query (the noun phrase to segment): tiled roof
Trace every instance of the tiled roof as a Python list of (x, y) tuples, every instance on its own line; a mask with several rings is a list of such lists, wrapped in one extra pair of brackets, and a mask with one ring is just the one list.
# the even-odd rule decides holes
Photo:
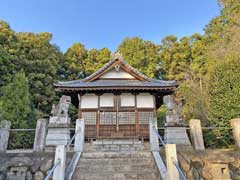
[[(85, 78), (80, 80), (68, 81), (62, 82), (60, 81), (54, 85), (58, 90), (64, 91), (64, 89), (78, 90), (91, 89), (152, 89), (173, 89), (177, 87), (178, 85), (177, 81), (168, 81), (152, 79), (146, 76), (134, 68), (122, 59), (121, 55), (117, 52), (114, 56), (113, 60), (110, 61), (97, 71), (91, 75)], [(93, 81), (90, 80), (95, 78), (94, 77), (99, 75), (113, 65), (116, 61), (120, 62), (121, 64), (122, 65), (126, 67), (136, 75), (142, 77), (140, 78), (144, 80), (117, 79), (116, 80), (112, 79), (105, 80), (103, 79), (96, 79)]]
[(110, 87), (114, 89), (115, 88), (131, 88), (135, 87), (142, 88), (149, 88), (153, 87), (161, 89), (162, 88), (173, 88), (178, 86), (178, 84), (176, 81), (172, 81), (154, 80), (149, 82), (149, 81), (128, 80), (98, 80), (91, 82), (85, 82), (81, 80), (75, 80), (77, 81), (59, 82), (55, 85), (55, 86), (61, 89), (68, 88), (78, 89), (79, 88), (83, 89), (88, 88), (105, 88)]

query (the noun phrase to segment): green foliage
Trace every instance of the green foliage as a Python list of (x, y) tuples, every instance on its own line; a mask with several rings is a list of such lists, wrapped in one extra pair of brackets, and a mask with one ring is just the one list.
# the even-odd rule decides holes
[(11, 75), (15, 72), (15, 66), (16, 66), (14, 62), (15, 62), (16, 56), (14, 55), (15, 51), (14, 46), (16, 46), (16, 37), (13, 30), (10, 27), (6, 22), (2, 21), (0, 21), (0, 78), (0, 87), (9, 83), (11, 79)]
[(160, 127), (164, 127), (164, 124), (166, 120), (166, 108), (163, 104), (157, 111), (157, 116), (158, 126)]
[(110, 50), (106, 48), (103, 48), (99, 50), (95, 49), (90, 49), (92, 50), (88, 51), (88, 56), (86, 60), (86, 75), (89, 75), (93, 73), (103, 66), (105, 64), (110, 60), (111, 60), (111, 52)]
[(160, 63), (158, 52), (159, 50), (159, 46), (149, 41), (146, 41), (140, 38), (136, 37), (132, 38), (125, 38), (121, 44), (119, 45), (118, 50), (122, 54), (124, 59), (130, 64), (134, 67), (141, 71), (144, 74), (148, 76), (153, 78), (157, 74), (158, 66)]
[(63, 70), (64, 68), (63, 75), (64, 79), (69, 80), (73, 80), (83, 78), (85, 75), (85, 60), (87, 57), (87, 51), (83, 45), (79, 43), (75, 43), (68, 49), (64, 56), (63, 63)]
[(27, 128), (28, 126), (28, 115), (29, 117), (31, 111), (30, 102), (30, 97), (27, 78), (26, 77), (24, 73), (17, 73), (11, 82), (5, 86), (1, 87), (2, 95), (0, 98), (0, 111), (2, 118), (6, 120), (11, 121), (12, 125), (10, 126), (13, 128)]
[(19, 68), (17, 68), (18, 72), (20, 67), (23, 70), (28, 78), (31, 96), (31, 99), (36, 108), (42, 113), (49, 113), (52, 103), (56, 97), (55, 96), (55, 91), (53, 87), (53, 83), (58, 78), (57, 75), (58, 63), (61, 55), (58, 49), (50, 43), (52, 35), (48, 33), (41, 33), (37, 34), (31, 33), (17, 33), (18, 42), (18, 60)]
[(78, 119), (78, 109), (72, 104), (70, 104), (68, 112), (69, 116), (71, 120), (71, 125), (74, 129), (76, 121), (74, 120)]
[(8, 149), (33, 149), (33, 148), (35, 133), (34, 131), (12, 131), (10, 134), (8, 145)]
[(185, 37), (177, 41), (177, 38), (174, 36), (166, 36), (162, 41), (162, 47), (160, 53), (160, 58), (162, 61), (162, 69), (164, 72), (166, 78), (171, 80), (175, 79), (180, 81), (188, 79), (187, 74), (191, 59), (191, 50), (190, 41), (188, 37)]
[[(240, 80), (239, 82), (240, 76), (240, 55), (228, 55), (225, 61), (220, 63), (216, 64), (213, 68), (209, 73), (209, 85), (208, 89), (210, 106), (209, 107), (209, 120), (212, 125), (220, 127), (230, 127), (230, 123), (229, 120), (240, 116)], [(219, 136), (227, 147), (230, 141), (227, 135), (226, 129), (221, 131), (216, 131), (218, 138)]]
[(83, 45), (79, 43), (75, 43), (68, 49), (64, 56), (64, 57), (61, 62), (61, 79), (68, 80), (72, 80), (81, 79), (88, 75), (89, 75), (96, 71), (100, 68), (111, 59), (111, 51), (106, 48), (103, 48), (99, 50), (95, 49), (87, 50), (85, 49), (84, 45)]
[(201, 119), (202, 123), (203, 126), (208, 124), (208, 113), (207, 109), (208, 105), (208, 94), (203, 89), (201, 92), (201, 89), (198, 83), (193, 81), (187, 81), (185, 82), (180, 84), (180, 85), (178, 93), (185, 97), (184, 98), (185, 103), (182, 110), (182, 114), (185, 120), (187, 121), (193, 118), (196, 119)]
[[(33, 119), (29, 117), (31, 116), (32, 112), (30, 101), (30, 96), (28, 84), (28, 80), (23, 72), (20, 72), (15, 75), (11, 82), (1, 88), (2, 94), (0, 98), (0, 118), (6, 120), (11, 121), (11, 127), (12, 129), (19, 128), (26, 128), (35, 127), (35, 122), (31, 122), (29, 121)], [(10, 134), (9, 149), (24, 148), (29, 148), (32, 146), (34, 137), (34, 131), (33, 133), (25, 132), (11, 132)]]

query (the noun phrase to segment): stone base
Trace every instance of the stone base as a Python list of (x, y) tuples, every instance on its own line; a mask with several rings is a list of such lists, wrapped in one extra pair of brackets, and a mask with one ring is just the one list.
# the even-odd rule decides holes
[(189, 140), (188, 136), (186, 132), (186, 128), (184, 127), (166, 127), (165, 131), (164, 132), (164, 137), (165, 143), (170, 144), (183, 145), (187, 146), (191, 146), (191, 144)]
[(48, 128), (48, 131), (46, 139), (46, 146), (50, 146), (65, 145), (69, 142), (70, 138), (70, 132), (69, 128)]

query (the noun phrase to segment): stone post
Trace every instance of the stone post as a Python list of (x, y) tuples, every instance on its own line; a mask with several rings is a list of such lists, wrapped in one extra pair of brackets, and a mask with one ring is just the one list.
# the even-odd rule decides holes
[(236, 143), (236, 145), (240, 150), (240, 118), (235, 118), (237, 119), (231, 119), (230, 121), (233, 133), (233, 137)]
[(11, 123), (12, 122), (8, 121), (4, 120), (5, 121), (1, 121), (0, 124), (0, 153), (1, 151), (3, 152), (7, 150), (8, 142), (10, 133)]
[(82, 152), (84, 147), (84, 141), (85, 137), (84, 136), (85, 128), (84, 119), (77, 119), (76, 121), (75, 134), (76, 132), (74, 147), (74, 151), (77, 151)]
[(46, 119), (38, 119), (37, 122), (35, 136), (34, 144), (33, 149), (34, 151), (39, 152), (44, 151), (46, 137), (47, 127), (47, 123)]
[(157, 119), (155, 118), (151, 118), (149, 121), (149, 131), (150, 141), (151, 151), (159, 151), (159, 142), (158, 137), (156, 133), (155, 131), (154, 133), (154, 129), (157, 130)]
[(190, 131), (192, 142), (193, 145), (195, 150), (203, 150), (205, 149), (204, 144), (202, 131), (201, 124), (200, 120), (196, 119), (192, 119), (189, 121)]
[(66, 156), (66, 150), (64, 145), (58, 145), (57, 147), (56, 145), (55, 158), (54, 164), (56, 164), (60, 159), (60, 164), (58, 165), (57, 166), (55, 170), (54, 171), (53, 176), (53, 180), (64, 180), (65, 176), (65, 172)]
[(166, 144), (165, 147), (166, 158), (167, 166), (168, 176), (168, 180), (179, 180), (180, 178), (179, 179), (179, 174), (177, 169), (174, 164), (174, 160), (176, 162), (178, 162), (177, 158), (176, 145), (177, 144)]

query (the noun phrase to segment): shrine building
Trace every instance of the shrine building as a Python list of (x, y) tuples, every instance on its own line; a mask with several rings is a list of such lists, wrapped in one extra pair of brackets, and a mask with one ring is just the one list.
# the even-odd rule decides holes
[(61, 94), (71, 96), (72, 103), (78, 108), (78, 118), (83, 118), (85, 122), (85, 136), (87, 139), (106, 138), (140, 138), (149, 139), (149, 125), (148, 123), (149, 119), (157, 116), (156, 111), (163, 103), (163, 96), (173, 94), (179, 84), (175, 81), (169, 81), (153, 79), (146, 76), (130, 65), (125, 61), (123, 59), (119, 53), (116, 53), (113, 59), (106, 64), (101, 68), (91, 75), (83, 79), (63, 82), (59, 82), (54, 85)]

